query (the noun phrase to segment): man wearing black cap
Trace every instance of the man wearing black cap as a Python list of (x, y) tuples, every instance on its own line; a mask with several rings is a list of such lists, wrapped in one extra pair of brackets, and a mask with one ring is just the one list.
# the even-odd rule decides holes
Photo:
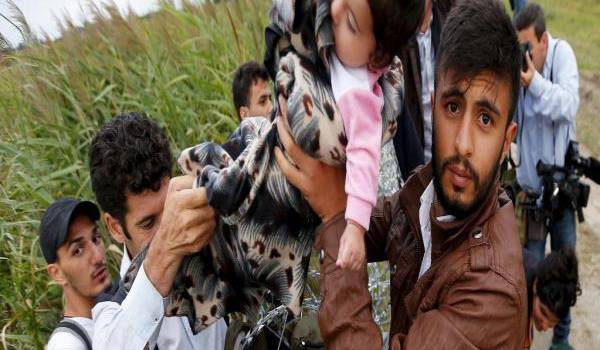
[(47, 350), (71, 349), (91, 350), (91, 338), (93, 330), (93, 323), (91, 317), (91, 311), (95, 303), (96, 297), (110, 285), (110, 277), (107, 270), (104, 244), (101, 239), (96, 222), (100, 216), (98, 208), (91, 202), (66, 198), (62, 198), (52, 204), (45, 212), (41, 220), (40, 231), (40, 243), (43, 255), (48, 265), (47, 270), (51, 278), (62, 287), (65, 303), (62, 320), (52, 334), (48, 343)]

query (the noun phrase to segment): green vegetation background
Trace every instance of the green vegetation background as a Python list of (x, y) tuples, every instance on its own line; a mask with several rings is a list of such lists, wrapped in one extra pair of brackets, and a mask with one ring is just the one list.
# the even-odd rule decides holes
[[(88, 146), (97, 129), (118, 112), (145, 111), (167, 129), (175, 155), (184, 147), (206, 140), (222, 141), (236, 125), (230, 89), (232, 73), (239, 63), (251, 59), (261, 60), (264, 48), (263, 37), (270, 0), (236, 0), (214, 5), (185, 5), (181, 10), (165, 3), (159, 12), (143, 18), (121, 16), (115, 8), (95, 9), (96, 19), (82, 30), (68, 22), (64, 25), (62, 39), (53, 42), (37, 43), (26, 49), (0, 56), (0, 349), (41, 349), (60, 316), (62, 305), (60, 288), (48, 280), (38, 243), (39, 219), (44, 209), (58, 197), (69, 196), (93, 199), (87, 165)], [(600, 64), (597, 59), (600, 54), (600, 3), (594, 0), (566, 2), (555, 0), (540, 1), (547, 12), (549, 28), (553, 35), (568, 40), (575, 50), (580, 68), (597, 86)], [(600, 149), (595, 119), (591, 110), (579, 115), (579, 130), (584, 143), (598, 156)], [(106, 239), (112, 273), (116, 276), (121, 250)]]
[[(97, 129), (119, 112), (145, 111), (167, 129), (175, 155), (184, 147), (206, 140), (223, 141), (236, 124), (230, 89), (232, 73), (239, 63), (251, 59), (261, 60), (264, 48), (263, 31), (267, 23), (269, 1), (238, 0), (215, 5), (208, 2), (202, 6), (185, 5), (181, 11), (165, 4), (161, 11), (145, 18), (121, 17), (115, 8), (95, 9), (96, 20), (81, 30), (67, 24), (60, 40), (37, 45), (0, 59), (0, 349), (41, 349), (60, 316), (62, 307), (60, 288), (48, 280), (38, 242), (39, 219), (44, 209), (59, 196), (70, 196), (94, 199), (90, 184), (87, 155), (89, 144)], [(113, 275), (117, 275), (116, 267), (121, 255), (120, 248), (110, 244), (106, 239)]]

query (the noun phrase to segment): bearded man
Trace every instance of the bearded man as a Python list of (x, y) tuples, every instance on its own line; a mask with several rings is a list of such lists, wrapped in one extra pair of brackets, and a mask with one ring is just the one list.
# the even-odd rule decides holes
[[(474, 0), (460, 2), (447, 17), (436, 59), (436, 80), (432, 103), (433, 129), (432, 162), (417, 170), (400, 191), (379, 201), (371, 215), (370, 230), (364, 235), (368, 261), (390, 261), (392, 316), (390, 338), (390, 349), (474, 349), (478, 348), (521, 349), (524, 341), (527, 312), (527, 292), (523, 269), (523, 261), (512, 204), (499, 185), (499, 168), (508, 151), (516, 130), (512, 117), (517, 103), (520, 80), (519, 46), (514, 29), (501, 1)], [(336, 305), (335, 300), (353, 299), (351, 307), (322, 307), (319, 313), (320, 330), (328, 349), (370, 349), (369, 340), (379, 336), (371, 318), (371, 300), (366, 287), (367, 270), (353, 272), (336, 267), (337, 245), (345, 226), (344, 213), (346, 201), (343, 170), (327, 166), (305, 155), (293, 142), (280, 120), (278, 126), (282, 143), (293, 163), (277, 150), (278, 162), (286, 178), (300, 190), (323, 222), (317, 233), (316, 249), (321, 250), (321, 268), (330, 278), (322, 282), (322, 296), (330, 300), (328, 305)]]

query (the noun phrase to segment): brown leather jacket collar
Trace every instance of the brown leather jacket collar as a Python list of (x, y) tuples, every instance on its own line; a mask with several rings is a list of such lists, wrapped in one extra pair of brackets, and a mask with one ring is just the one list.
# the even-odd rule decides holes
[[(482, 204), (477, 210), (466, 218), (462, 219), (457, 219), (450, 222), (441, 222), (437, 218), (446, 214), (439, 200), (435, 199), (430, 212), (432, 236), (432, 259), (440, 255), (443, 251), (455, 246), (469, 234), (480, 231), (485, 222), (498, 210), (498, 201), (499, 191), (489, 191)], [(422, 240), (421, 228), (419, 219), (420, 197), (433, 179), (433, 167), (431, 162), (426, 165), (417, 169), (415, 175), (410, 178), (400, 195), (400, 204), (407, 216), (410, 226), (418, 235)], [(497, 178), (491, 188), (499, 188)]]

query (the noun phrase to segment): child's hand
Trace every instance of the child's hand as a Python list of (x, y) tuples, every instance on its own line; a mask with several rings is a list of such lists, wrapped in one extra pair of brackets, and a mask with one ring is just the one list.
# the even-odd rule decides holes
[(347, 268), (354, 271), (358, 271), (365, 263), (365, 253), (364, 234), (365, 230), (359, 225), (349, 221), (347, 224), (340, 241), (340, 246), (336, 265), (341, 268)]

